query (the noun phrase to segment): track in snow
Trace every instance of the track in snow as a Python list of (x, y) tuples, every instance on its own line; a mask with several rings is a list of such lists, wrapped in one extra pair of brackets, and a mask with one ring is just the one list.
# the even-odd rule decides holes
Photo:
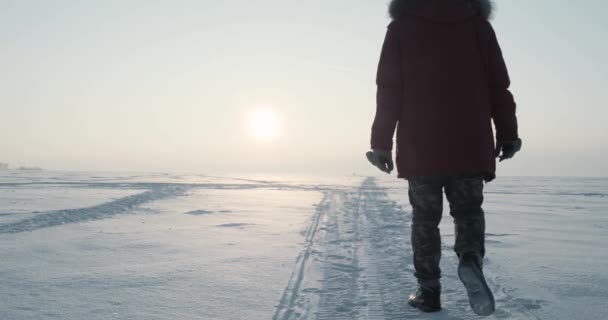
[[(444, 311), (434, 314), (423, 314), (406, 304), (407, 296), (416, 289), (416, 282), (413, 276), (412, 253), (410, 245), (410, 214), (388, 198), (384, 189), (378, 187), (372, 178), (367, 178), (358, 189), (349, 191), (326, 191), (323, 200), (319, 205), (306, 234), (304, 249), (297, 258), (296, 267), (277, 307), (273, 320), (315, 319), (319, 320), (366, 319), (476, 319), (469, 306), (465, 290), (456, 275), (457, 260), (450, 247), (444, 246), (442, 266), (443, 303)], [(511, 293), (515, 291), (497, 286), (498, 278), (492, 274), (491, 263), (487, 263), (486, 274), (496, 297), (497, 311), (490, 319), (539, 319), (530, 311), (541, 307), (540, 301), (516, 299)]]
[[(89, 188), (103, 188), (118, 189), (122, 188), (147, 189), (142, 193), (129, 196), (90, 207), (72, 209), (54, 210), (37, 213), (31, 217), (8, 223), (0, 224), (0, 234), (11, 234), (37, 230), (61, 225), (105, 219), (119, 215), (131, 213), (135, 209), (143, 204), (158, 200), (176, 197), (186, 194), (187, 190), (198, 189), (237, 190), (260, 189), (297, 190), (312, 190), (316, 191), (339, 190), (340, 186), (324, 185), (289, 185), (271, 182), (245, 179), (231, 179), (233, 180), (249, 182), (245, 184), (217, 183), (138, 183), (121, 182), (117, 183), (99, 182), (40, 182), (0, 183), (0, 188), (16, 188), (26, 186), (62, 185), (63, 186)], [(14, 215), (14, 213), (0, 213), (0, 217)]]
[(154, 186), (149, 190), (141, 193), (121, 198), (116, 200), (85, 208), (57, 210), (49, 211), (38, 214), (32, 217), (23, 219), (15, 222), (0, 225), (0, 234), (9, 234), (25, 232), (67, 224), (91, 221), (110, 218), (117, 215), (128, 213), (142, 204), (171, 197), (175, 197), (183, 194), (189, 188), (186, 186), (174, 185), (170, 184), (166, 185), (159, 184)]

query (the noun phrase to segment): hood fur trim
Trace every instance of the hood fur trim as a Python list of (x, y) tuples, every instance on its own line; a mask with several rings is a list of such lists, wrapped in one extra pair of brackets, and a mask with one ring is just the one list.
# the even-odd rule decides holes
[[(420, 2), (426, 0), (391, 0), (389, 7), (389, 13), (390, 17), (394, 20), (401, 17), (415, 9), (415, 8)], [(484, 19), (489, 20), (492, 18), (494, 7), (492, 0), (444, 0), (447, 1), (459, 1), (470, 6), (471, 8), (480, 13), (480, 14)]]

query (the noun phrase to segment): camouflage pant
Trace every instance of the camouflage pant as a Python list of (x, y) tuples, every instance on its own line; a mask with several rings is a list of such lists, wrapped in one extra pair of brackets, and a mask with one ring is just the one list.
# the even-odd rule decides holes
[(441, 254), (441, 240), (438, 226), (442, 218), (443, 202), (443, 189), (450, 205), (450, 213), (454, 219), (455, 229), (455, 243), (454, 250), (458, 255), (468, 252), (478, 253), (482, 258), (485, 254), (484, 240), (485, 234), (485, 225), (484, 212), (481, 207), (483, 202), (483, 177), (476, 175), (458, 175), (454, 176), (430, 176), (409, 178), (409, 199), (413, 209), (412, 231), (411, 235), (414, 257), (415, 276), (422, 282), (426, 281), (436, 283), (441, 275), (439, 265)]

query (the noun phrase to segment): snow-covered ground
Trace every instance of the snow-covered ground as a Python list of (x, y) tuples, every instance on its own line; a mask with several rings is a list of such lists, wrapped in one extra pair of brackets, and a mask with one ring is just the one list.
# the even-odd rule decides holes
[[(406, 182), (387, 176), (368, 177), (356, 176), (341, 177), (261, 176), (220, 177), (208, 175), (24, 172), (0, 170), (0, 319), (176, 319), (237, 320), (274, 319), (476, 319), (468, 305), (465, 292), (455, 273), (456, 259), (450, 248), (454, 239), (451, 218), (446, 207), (441, 227), (443, 239), (443, 312), (431, 315), (422, 314), (406, 305), (406, 297), (415, 289), (409, 233), (410, 214)], [(608, 319), (608, 179), (532, 178), (503, 178), (486, 185), (487, 257), (484, 270), (497, 299), (497, 312), (488, 319)]]

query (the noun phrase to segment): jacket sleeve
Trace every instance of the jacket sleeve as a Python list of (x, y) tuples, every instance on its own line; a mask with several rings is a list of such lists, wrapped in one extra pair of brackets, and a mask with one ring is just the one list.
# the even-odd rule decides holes
[(392, 24), (388, 26), (379, 61), (376, 78), (377, 89), (376, 98), (376, 113), (371, 132), (371, 148), (391, 151), (393, 146), (393, 138), (396, 126), (400, 116), (403, 93), (401, 59), (401, 55), (399, 41), (397, 31)]
[(484, 34), (487, 57), (487, 69), (492, 109), (491, 115), (495, 125), (497, 141), (512, 141), (518, 139), (518, 123), (516, 115), (516, 104), (513, 96), (509, 89), (511, 83), (500, 45), (499, 44), (494, 30), (491, 24), (486, 20), (482, 26), (482, 33)]

